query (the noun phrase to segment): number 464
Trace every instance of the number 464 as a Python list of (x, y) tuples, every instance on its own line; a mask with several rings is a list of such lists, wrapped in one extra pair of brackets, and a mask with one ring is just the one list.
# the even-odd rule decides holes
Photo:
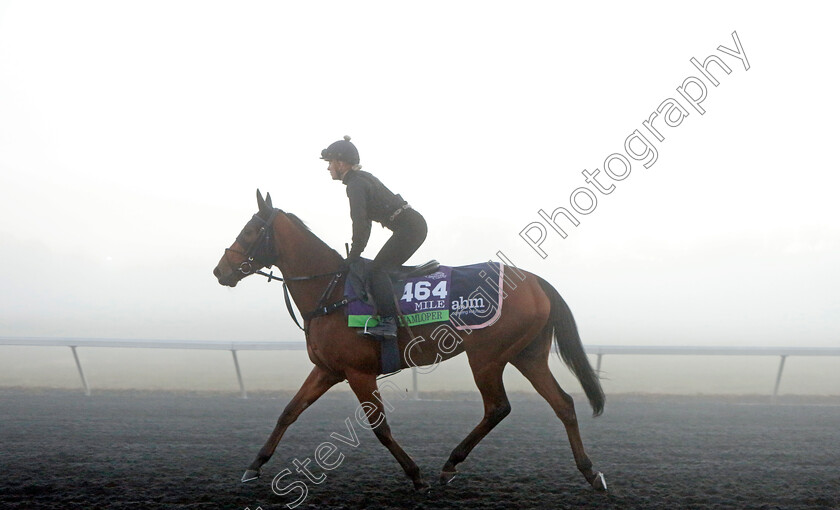
[(432, 290), (431, 288), (432, 282), (427, 281), (411, 282), (406, 283), (401, 300), (407, 302), (411, 302), (414, 300), (426, 300), (432, 295), (444, 300), (447, 296), (447, 281), (442, 279)]

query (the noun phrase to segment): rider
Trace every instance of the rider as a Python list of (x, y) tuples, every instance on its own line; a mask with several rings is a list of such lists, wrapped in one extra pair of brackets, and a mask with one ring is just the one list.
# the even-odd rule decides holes
[(397, 311), (393, 296), (393, 287), (387, 272), (399, 267), (416, 251), (426, 238), (427, 226), (424, 217), (412, 208), (399, 194), (395, 195), (373, 175), (361, 169), (359, 152), (348, 135), (342, 140), (336, 141), (321, 152), (321, 159), (328, 161), (328, 169), (333, 180), (340, 180), (347, 186), (346, 191), (349, 199), (352, 224), (352, 244), (347, 260), (348, 265), (357, 262), (368, 242), (371, 231), (371, 222), (376, 221), (392, 231), (392, 235), (372, 261), (370, 274), (373, 297), (380, 317), (377, 326), (368, 329), (367, 333), (393, 340), (397, 335), (396, 315)]

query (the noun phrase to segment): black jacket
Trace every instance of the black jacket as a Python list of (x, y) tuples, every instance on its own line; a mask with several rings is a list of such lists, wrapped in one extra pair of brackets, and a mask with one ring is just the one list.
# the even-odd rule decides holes
[(347, 195), (349, 199), (351, 219), (353, 224), (352, 245), (348, 259), (360, 257), (370, 237), (372, 221), (376, 221), (392, 230), (391, 219), (394, 212), (408, 204), (400, 195), (393, 193), (371, 174), (361, 170), (351, 170), (345, 174), (342, 181), (347, 187)]

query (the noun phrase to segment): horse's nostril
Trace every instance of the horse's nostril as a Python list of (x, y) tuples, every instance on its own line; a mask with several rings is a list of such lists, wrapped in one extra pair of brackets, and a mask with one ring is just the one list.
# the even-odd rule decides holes
[(217, 266), (213, 271), (214, 277), (215, 275), (218, 279), (221, 275), (221, 272)]

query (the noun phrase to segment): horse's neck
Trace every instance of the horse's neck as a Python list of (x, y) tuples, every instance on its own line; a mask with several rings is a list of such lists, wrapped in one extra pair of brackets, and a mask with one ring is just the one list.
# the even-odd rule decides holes
[(326, 276), (308, 280), (293, 280), (298, 278), (324, 274), (339, 270), (342, 260), (337, 253), (310, 233), (293, 229), (275, 237), (279, 256), (275, 264), (287, 280), (292, 279), (288, 283), (288, 287), (297, 306), (304, 313), (311, 312), (317, 306), (320, 298), (330, 281), (330, 277)]

